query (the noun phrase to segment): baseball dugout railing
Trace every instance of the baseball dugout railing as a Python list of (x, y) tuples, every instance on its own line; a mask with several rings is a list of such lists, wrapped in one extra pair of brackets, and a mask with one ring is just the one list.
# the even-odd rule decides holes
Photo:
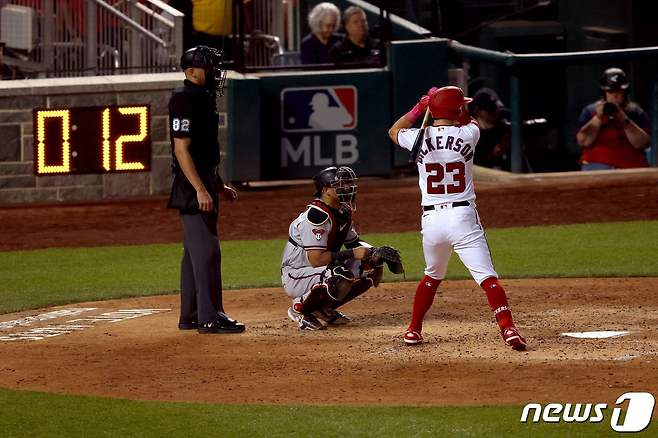
[[(656, 58), (658, 54), (658, 46), (608, 50), (555, 53), (540, 53), (518, 54), (507, 52), (500, 52), (462, 44), (452, 39), (449, 43), (449, 49), (463, 57), (497, 64), (503, 66), (509, 74), (511, 121), (511, 170), (515, 173), (521, 173), (523, 165), (522, 148), (522, 133), (520, 83), (524, 67), (534, 65), (560, 64), (565, 66), (592, 63), (600, 61), (614, 61), (646, 59)], [(658, 77), (654, 68), (650, 113), (651, 119), (651, 144), (650, 165), (656, 168), (658, 159)]]

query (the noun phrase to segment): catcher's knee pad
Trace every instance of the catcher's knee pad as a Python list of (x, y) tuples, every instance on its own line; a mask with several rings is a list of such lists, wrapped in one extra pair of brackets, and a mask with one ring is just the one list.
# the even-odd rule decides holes
[(337, 301), (342, 301), (350, 291), (355, 280), (354, 275), (351, 271), (343, 266), (337, 266), (327, 269), (326, 276), (324, 283), (326, 284), (329, 297)]

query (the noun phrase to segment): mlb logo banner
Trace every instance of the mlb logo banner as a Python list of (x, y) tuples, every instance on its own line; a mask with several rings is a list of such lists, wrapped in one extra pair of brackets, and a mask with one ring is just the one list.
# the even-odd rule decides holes
[(357, 127), (357, 100), (358, 96), (357, 89), (353, 86), (327, 86), (321, 87), (286, 88), (281, 91), (282, 131), (287, 132), (305, 132), (350, 130)]

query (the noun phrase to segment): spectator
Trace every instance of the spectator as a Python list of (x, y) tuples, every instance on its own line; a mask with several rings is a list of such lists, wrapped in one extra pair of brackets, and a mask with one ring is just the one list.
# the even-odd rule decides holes
[(232, 2), (229, 0), (192, 0), (192, 26), (191, 45), (195, 46), (203, 45), (223, 50), (225, 58), (232, 59), (232, 49), (229, 37), (232, 33)]
[(473, 101), (471, 104), (471, 112), (478, 123), (480, 127), (480, 137), (474, 158), (474, 164), (491, 168), (508, 171), (510, 170), (510, 122), (502, 115), (501, 110), (505, 107), (494, 90), (487, 88), (481, 88), (473, 97)]
[(344, 11), (343, 18), (343, 22), (347, 35), (340, 41), (335, 44), (329, 51), (329, 60), (334, 63), (383, 64), (385, 60), (380, 41), (369, 36), (369, 29), (366, 14), (362, 8), (355, 6), (351, 6)]
[(584, 108), (578, 120), (580, 129), (577, 133), (577, 142), (583, 149), (581, 159), (581, 170), (597, 170), (644, 167), (648, 165), (644, 151), (650, 141), (650, 123), (647, 115), (638, 104), (629, 100), (626, 93), (630, 84), (624, 71), (619, 68), (610, 68), (604, 71), (600, 83), (600, 87), (603, 92), (603, 98), (591, 104)]
[(315, 6), (308, 15), (308, 22), (311, 32), (301, 41), (301, 62), (304, 64), (320, 64), (329, 62), (329, 49), (340, 40), (334, 33), (340, 24), (340, 10), (333, 4), (326, 1)]

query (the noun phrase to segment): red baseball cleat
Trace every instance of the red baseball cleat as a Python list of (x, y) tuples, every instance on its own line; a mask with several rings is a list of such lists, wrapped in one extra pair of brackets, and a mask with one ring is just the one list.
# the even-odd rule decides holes
[(521, 335), (516, 327), (510, 326), (502, 331), (501, 336), (502, 334), (503, 339), (507, 345), (511, 346), (514, 350), (518, 351), (522, 351), (526, 349), (527, 345), (526, 341)]
[(422, 343), (423, 339), (423, 338), (419, 332), (408, 330), (405, 334), (403, 339), (405, 343), (409, 345), (413, 345), (417, 344)]

